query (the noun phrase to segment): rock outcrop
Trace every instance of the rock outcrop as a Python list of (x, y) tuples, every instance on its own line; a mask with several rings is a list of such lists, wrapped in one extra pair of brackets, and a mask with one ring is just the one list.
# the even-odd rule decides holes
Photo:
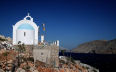
[[(71, 59), (68, 57), (64, 57), (64, 56), (60, 58), (55, 53), (59, 53), (55, 51), (57, 50), (53, 50), (57, 48), (53, 47), (55, 46), (51, 46), (54, 48), (51, 48), (52, 50), (50, 50), (51, 52), (52, 53), (50, 58), (51, 62), (49, 63), (47, 63), (39, 59), (40, 60), (34, 60), (33, 54), (28, 51), (29, 50), (26, 50), (31, 48), (31, 46), (25, 46), (22, 44), (23, 45), (13, 46), (12, 44), (6, 37), (2, 36), (0, 36), (1, 40), (0, 38), (0, 72), (6, 72), (4, 71), (13, 72), (99, 72), (99, 70), (92, 67), (86, 64), (84, 64), (79, 61), (75, 61)], [(58, 65), (55, 65), (56, 62), (55, 61), (59, 62), (58, 63)], [(42, 58), (41, 57), (41, 56), (38, 55), (38, 57)], [(49, 49), (47, 45), (46, 47), (48, 49)], [(42, 53), (41, 53), (42, 55), (44, 54)], [(45, 53), (46, 54), (48, 55), (49, 54)], [(57, 59), (54, 58), (57, 57)], [(41, 48), (44, 46), (40, 47)], [(47, 58), (46, 61), (48, 60)], [(40, 48), (39, 50), (41, 50)]]
[(99, 70), (89, 65), (83, 63), (78, 60), (74, 60), (71, 58), (64, 56), (60, 56), (60, 68), (63, 68), (61, 69), (65, 71), (63, 72), (99, 72)]
[(10, 37), (6, 37), (2, 35), (0, 35), (0, 41), (10, 41), (11, 43), (12, 39)]

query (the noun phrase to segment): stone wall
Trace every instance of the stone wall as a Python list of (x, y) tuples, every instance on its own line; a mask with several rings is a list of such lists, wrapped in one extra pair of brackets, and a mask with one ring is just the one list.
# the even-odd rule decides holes
[(37, 46), (33, 49), (33, 53), (34, 61), (38, 60), (46, 63), (52, 66), (57, 67), (59, 66), (59, 47), (55, 45), (49, 45), (45, 46)]

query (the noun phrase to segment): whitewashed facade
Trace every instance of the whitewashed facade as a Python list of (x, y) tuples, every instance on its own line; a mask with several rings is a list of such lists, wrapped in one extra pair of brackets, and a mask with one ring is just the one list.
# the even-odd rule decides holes
[(22, 43), (24, 43), (26, 45), (37, 45), (38, 43), (38, 35), (39, 25), (38, 27), (34, 21), (33, 23), (33, 18), (28, 14), (24, 19), (19, 21), (14, 25), (13, 26), (13, 45), (17, 45), (19, 41)]

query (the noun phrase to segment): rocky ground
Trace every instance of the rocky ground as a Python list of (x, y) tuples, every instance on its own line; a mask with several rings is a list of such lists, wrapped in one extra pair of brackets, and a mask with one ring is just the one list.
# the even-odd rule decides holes
[[(27, 55), (21, 56), (20, 56), (19, 62), (18, 60), (17, 55), (18, 57), (18, 52), (14, 50), (0, 50), (0, 58), (1, 56), (0, 61), (0, 70), (1, 70), (0, 72), (10, 71), (11, 72), (98, 72), (100, 71), (88, 65), (82, 63), (78, 61), (73, 62), (75, 63), (68, 61), (70, 60), (66, 59), (68, 58), (63, 56), (64, 59), (60, 59), (60, 63), (58, 68), (51, 66), (39, 61), (36, 61), (35, 64), (33, 58), (29, 58)], [(18, 65), (18, 61), (19, 63)]]
[(92, 67), (86, 64), (84, 64), (79, 61), (71, 60), (73, 59), (64, 56), (60, 56), (59, 59), (59, 67), (55, 67), (47, 64), (40, 61), (35, 61), (35, 63), (32, 55), (32, 53), (31, 55), (29, 51), (28, 53), (25, 49), (25, 45), (20, 45), (16, 47), (18, 48), (14, 48), (14, 47), (11, 42), (12, 41), (10, 41), (6, 39), (1, 39), (0, 44), (0, 72), (7, 72), (5, 71), (10, 72), (99, 72), (99, 70)]

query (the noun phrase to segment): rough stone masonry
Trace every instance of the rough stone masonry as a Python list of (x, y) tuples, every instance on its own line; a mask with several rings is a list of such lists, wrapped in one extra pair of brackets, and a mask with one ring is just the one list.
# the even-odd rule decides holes
[(53, 45), (48, 45), (46, 46), (38, 46), (34, 47), (33, 52), (34, 61), (38, 60), (50, 65), (55, 66), (53, 67), (58, 67), (59, 65), (59, 46)]

